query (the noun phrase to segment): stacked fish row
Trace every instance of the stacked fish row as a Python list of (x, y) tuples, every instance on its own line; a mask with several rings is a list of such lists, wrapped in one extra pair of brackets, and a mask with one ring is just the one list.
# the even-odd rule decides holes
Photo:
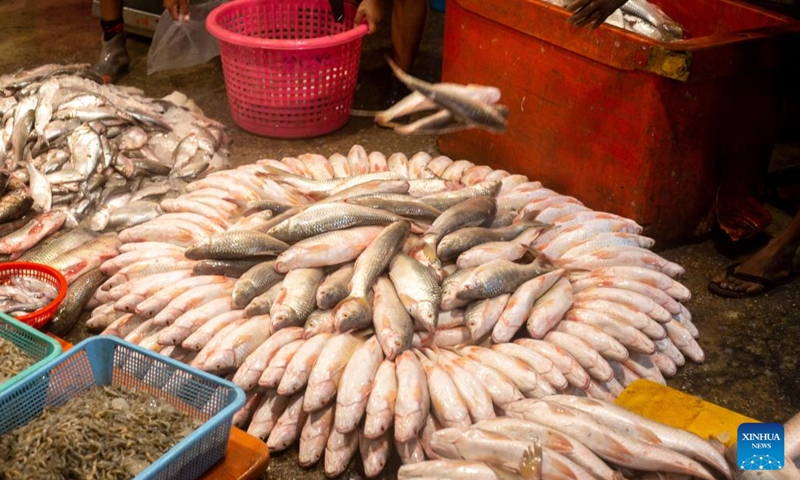
[[(434, 460), (403, 465), (397, 473), (400, 480), (448, 479), (471, 480), (562, 478), (578, 479), (665, 478), (745, 478), (748, 473), (737, 466), (737, 444), (725, 449), (719, 441), (710, 442), (686, 431), (648, 419), (611, 403), (573, 396), (556, 395), (538, 399), (520, 400), (508, 406), (508, 417), (480, 421), (468, 428), (438, 428), (431, 434), (421, 437), (425, 454)], [(800, 454), (800, 415), (795, 415), (784, 424), (786, 449), (782, 470), (784, 478), (798, 478), (800, 471), (795, 465)]]
[(359, 448), (369, 477), (379, 474), (394, 447), (407, 464), (425, 459), (421, 439), (440, 427), (464, 427), (505, 414), (515, 401), (564, 393), (610, 399), (640, 376), (662, 382), (686, 361), (704, 359), (689, 313), (681, 303), (691, 296), (675, 279), (684, 269), (647, 249), (654, 242), (640, 235), (641, 227), (629, 219), (588, 209), (575, 198), (560, 195), (525, 177), (442, 156), (369, 153), (357, 145), (346, 155), (288, 157), (210, 174), (188, 186), (186, 195), (160, 202), (166, 215), (121, 231), (121, 254), (99, 267), (110, 279), (97, 290), (89, 326), (231, 379), (248, 391), (248, 401), (234, 422), (266, 441), (273, 452), (285, 449), (300, 439), (300, 463), (310, 465), (325, 457), (325, 472), (332, 476), (341, 473)]
[(731, 478), (731, 471), (722, 453), (714, 445), (691, 433), (650, 420), (611, 403), (565, 395), (555, 395), (542, 399), (525, 399), (509, 405), (508, 417), (480, 421), (471, 427), (440, 429), (425, 439), (424, 450), (433, 460), (402, 466), (398, 474), (400, 480), (415, 480), (430, 479), (489, 480), (511, 478), (533, 479), (538, 478), (604, 479), (639, 478), (644, 471), (661, 472), (711, 480), (717, 478), (712, 472)]
[[(3, 119), (0, 134), (0, 257), (15, 259), (42, 240), (65, 226), (72, 229), (85, 219), (95, 231), (110, 230), (126, 226), (124, 220), (115, 220), (111, 212), (123, 205), (129, 209), (151, 196), (161, 196), (179, 188), (184, 180), (191, 180), (209, 171), (227, 167), (227, 135), (222, 125), (205, 117), (185, 96), (176, 92), (163, 99), (146, 98), (138, 89), (103, 84), (85, 65), (46, 65), (36, 69), (0, 77), (0, 115)], [(149, 214), (142, 221), (164, 213), (151, 204)]]
[[(683, 27), (669, 16), (658, 6), (646, 0), (628, 0), (602, 22), (598, 22), (595, 16), (590, 18), (579, 13), (581, 20), (597, 27), (602, 23), (606, 23), (627, 31), (633, 32), (641, 36), (664, 42), (672, 42), (687, 39), (687, 33)], [(545, 0), (549, 3), (569, 9), (574, 2), (569, 0)]]

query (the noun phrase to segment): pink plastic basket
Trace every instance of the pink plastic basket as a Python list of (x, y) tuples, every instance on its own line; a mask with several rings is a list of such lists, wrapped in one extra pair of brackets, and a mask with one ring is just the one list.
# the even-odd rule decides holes
[(353, 29), (355, 6), (345, 1), (345, 20), (340, 24), (334, 21), (328, 0), (238, 0), (220, 6), (213, 10), (206, 20), (208, 31), (219, 40), (224, 75), (231, 114), (235, 123), (245, 130), (259, 135), (281, 138), (298, 138), (318, 136), (338, 129), (347, 122), (352, 106), (359, 65), (362, 38), (369, 31), (365, 24)]

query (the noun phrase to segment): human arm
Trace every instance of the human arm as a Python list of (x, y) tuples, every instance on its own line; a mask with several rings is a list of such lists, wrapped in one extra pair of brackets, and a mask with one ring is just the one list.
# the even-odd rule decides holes
[(364, 0), (358, 5), (354, 22), (354, 25), (360, 25), (366, 19), (369, 29), (369, 33), (371, 34), (376, 32), (382, 19), (383, 9), (381, 0)]
[(183, 19), (188, 20), (189, 18), (189, 0), (164, 0), (163, 4), (165, 9), (170, 13), (171, 17), (175, 20)]

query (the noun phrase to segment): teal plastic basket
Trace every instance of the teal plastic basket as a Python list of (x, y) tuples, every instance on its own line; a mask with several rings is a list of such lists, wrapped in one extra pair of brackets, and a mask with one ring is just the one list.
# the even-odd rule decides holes
[(12, 343), (33, 359), (34, 363), (26, 369), (20, 372), (10, 379), (0, 384), (0, 392), (7, 390), (25, 378), (47, 362), (58, 356), (62, 351), (61, 345), (53, 338), (5, 314), (0, 311), (0, 337)]
[(46, 406), (58, 406), (99, 386), (120, 386), (147, 393), (166, 401), (180, 411), (205, 422), (134, 478), (138, 480), (196, 479), (224, 457), (229, 439), (233, 415), (244, 405), (245, 395), (242, 389), (230, 382), (111, 336), (99, 336), (84, 340), (68, 351), (47, 363), (12, 388), (0, 393), (0, 435), (34, 420)]

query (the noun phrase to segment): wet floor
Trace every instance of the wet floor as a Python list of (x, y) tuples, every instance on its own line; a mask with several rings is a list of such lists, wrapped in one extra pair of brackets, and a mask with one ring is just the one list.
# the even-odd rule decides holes
[[(684, 266), (687, 272), (683, 281), (692, 291), (693, 299), (687, 304), (700, 331), (700, 343), (706, 354), (705, 363), (682, 366), (677, 376), (669, 380), (669, 385), (754, 418), (766, 421), (783, 421), (800, 409), (800, 366), (798, 359), (800, 340), (800, 280), (758, 298), (745, 300), (725, 300), (709, 294), (705, 286), (712, 275), (732, 262), (745, 257), (760, 245), (755, 242), (732, 249), (707, 237), (694, 244), (661, 251), (663, 256)], [(286, 141), (262, 138), (249, 134), (234, 126), (229, 113), (219, 58), (194, 68), (145, 75), (149, 39), (131, 38), (128, 43), (132, 59), (131, 71), (119, 83), (140, 87), (150, 96), (157, 97), (178, 90), (188, 95), (210, 116), (230, 126), (234, 164), (243, 164), (262, 158), (279, 158), (312, 152), (329, 155), (335, 152), (347, 153), (354, 144), (385, 153), (402, 152), (409, 156), (419, 150), (438, 155), (434, 137), (403, 137), (375, 126), (369, 118), (352, 118), (341, 131), (317, 139)], [(98, 52), (100, 36), (98, 20), (90, 16), (90, 3), (86, 0), (0, 0), (0, 74), (53, 62), (93, 62)], [(423, 47), (415, 73), (425, 79), (436, 80), (441, 62), (442, 13), (430, 11)], [(362, 58), (362, 73), (378, 69), (389, 46), (387, 10), (381, 33), (365, 40)], [(274, 457), (268, 475), (269, 479), (323, 478), (317, 470), (307, 471), (296, 467), (295, 451)], [(377, 107), (382, 83), (376, 81), (364, 84), (357, 94), (359, 108)], [(786, 223), (790, 216), (772, 207), (774, 219), (766, 234), (776, 234)], [(783, 166), (800, 164), (800, 150), (783, 147), (780, 151)], [(353, 467), (343, 478), (359, 478), (358, 467)], [(70, 337), (78, 341), (84, 332), (77, 331)], [(736, 251), (726, 256), (720, 252)]]

